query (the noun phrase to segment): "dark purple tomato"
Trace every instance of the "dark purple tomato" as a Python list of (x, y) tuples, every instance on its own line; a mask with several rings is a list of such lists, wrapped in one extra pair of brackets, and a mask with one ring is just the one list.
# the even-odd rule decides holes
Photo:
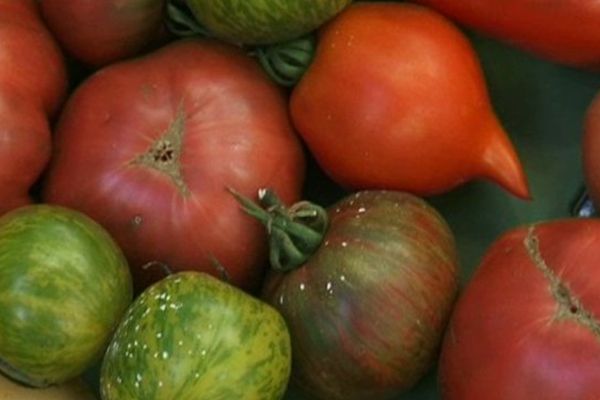
[(271, 263), (274, 269), (266, 279), (263, 294), (265, 299), (282, 313), (289, 327), (292, 340), (292, 383), (314, 399), (343, 400), (386, 399), (410, 388), (427, 372), (436, 358), (439, 345), (457, 290), (457, 256), (453, 234), (440, 214), (420, 198), (407, 193), (390, 191), (363, 191), (346, 197), (326, 211), (306, 202), (301, 202), (287, 209), (273, 200), (270, 192), (262, 191), (259, 196), (263, 210), (244, 201), (245, 209), (268, 225), (271, 243)]

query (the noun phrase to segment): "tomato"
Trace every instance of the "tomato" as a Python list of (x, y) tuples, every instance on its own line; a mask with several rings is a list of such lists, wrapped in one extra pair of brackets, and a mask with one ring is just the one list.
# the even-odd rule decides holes
[(101, 357), (115, 328), (132, 299), (132, 280), (124, 255), (113, 240), (101, 226), (81, 213), (55, 206), (38, 204), (21, 207), (4, 214), (0, 219), (0, 327), (0, 372), (29, 386), (42, 387), (63, 383), (80, 375)]
[(271, 262), (273, 269), (265, 281), (262, 297), (282, 313), (290, 330), (292, 345), (292, 383), (311, 399), (344, 400), (361, 399), (390, 399), (415, 385), (435, 362), (439, 345), (457, 290), (457, 255), (453, 235), (442, 216), (423, 200), (408, 193), (388, 191), (363, 191), (346, 196), (326, 210), (302, 201), (287, 209), (270, 198), (269, 192), (261, 192), (262, 209), (242, 199), (247, 211), (266, 224), (271, 240)]
[(130, 308), (116, 332), (103, 360), (101, 371), (101, 391), (103, 400), (218, 399), (281, 399), (288, 382), (291, 366), (290, 337), (285, 323), (280, 314), (267, 304), (234, 287), (203, 273), (183, 272), (167, 277), (144, 291)]
[(82, 380), (75, 380), (59, 385), (44, 389), (26, 387), (26, 386), (18, 384), (1, 375), (0, 376), (0, 399), (13, 400), (94, 400), (95, 398), (90, 390)]
[(40, 17), (37, 2), (30, 0), (17, 1), (11, 0), (0, 0), (0, 205), (0, 214), (17, 207), (31, 202), (29, 194), (30, 187), (35, 183), (49, 159), (51, 150), (50, 119), (62, 102), (66, 89), (67, 81), (64, 63), (60, 50), (43, 24)]
[(586, 112), (585, 117), (584, 130), (581, 148), (584, 178), (589, 195), (595, 205), (600, 205), (600, 90), (591, 102)]
[(233, 43), (255, 44), (266, 44), (283, 42), (299, 37), (312, 31), (333, 17), (351, 3), (351, 0), (227, 0), (188, 0), (186, 3), (197, 20), (213, 34), (217, 37)]
[(95, 74), (72, 94), (58, 123), (55, 142), (56, 150), (43, 189), (45, 201), (65, 205), (83, 211), (105, 226), (118, 241), (130, 261), (138, 289), (164, 276), (160, 268), (142, 268), (149, 263), (167, 263), (174, 271), (196, 269), (226, 277), (231, 283), (247, 289), (256, 288), (261, 280), (266, 245), (259, 224), (246, 218), (226, 189), (231, 186), (244, 193), (253, 193), (262, 185), (274, 185), (287, 202), (299, 197), (304, 176), (304, 153), (289, 120), (284, 93), (265, 76), (257, 62), (235, 47), (209, 40), (183, 40), (164, 47), (149, 56), (112, 65)]
[(293, 123), (324, 171), (338, 184), (351, 189), (391, 189), (408, 191), (420, 195), (438, 194), (451, 189), (473, 178), (487, 178), (498, 183), (519, 197), (527, 198), (529, 194), (525, 176), (516, 152), (491, 107), (483, 75), (475, 52), (465, 36), (445, 18), (423, 7), (406, 3), (358, 2), (348, 7), (321, 30), (314, 60), (292, 93), (290, 109)]
[(529, 51), (547, 59), (573, 66), (600, 69), (600, 6), (596, 0), (515, 0), (493, 1), (467, 0), (413, 0), (419, 3), (430, 6), (442, 12), (446, 15), (465, 25)]
[(43, 15), (50, 29), (68, 53), (78, 60), (90, 66), (99, 67), (126, 58), (133, 56), (147, 50), (162, 39), (165, 33), (163, 23), (165, 0), (80, 0), (76, 1), (68, 0), (42, 0), (41, 5)]
[(600, 342), (598, 338), (600, 327), (597, 317), (600, 312), (600, 277), (597, 260), (600, 255), (600, 219), (581, 219), (551, 221), (515, 228), (501, 236), (488, 250), (470, 282), (463, 292), (454, 310), (444, 342), (440, 364), (440, 378), (444, 399), (453, 400), (505, 400), (545, 399), (552, 400), (596, 398), (600, 388)]

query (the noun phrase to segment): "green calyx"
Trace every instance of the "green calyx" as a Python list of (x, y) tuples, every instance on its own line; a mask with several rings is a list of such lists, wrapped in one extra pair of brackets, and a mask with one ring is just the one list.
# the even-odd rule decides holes
[(321, 244), (328, 227), (328, 218), (327, 211), (323, 208), (307, 201), (301, 201), (287, 208), (271, 189), (259, 189), (257, 203), (233, 190), (229, 189), (246, 213), (260, 221), (266, 227), (269, 240), (269, 258), (272, 268), (278, 271), (288, 271), (303, 265)]
[(290, 87), (295, 85), (301, 78), (310, 65), (313, 59), (316, 47), (316, 39), (313, 33), (294, 40), (256, 48), (254, 52), (260, 63), (271, 79), (280, 85)]

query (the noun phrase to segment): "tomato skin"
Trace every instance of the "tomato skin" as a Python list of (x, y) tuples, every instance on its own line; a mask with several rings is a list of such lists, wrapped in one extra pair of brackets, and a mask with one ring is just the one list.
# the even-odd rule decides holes
[[(282, 399), (287, 385), (291, 367), (291, 352), (289, 335), (285, 322), (278, 312), (259, 299), (206, 274), (188, 271), (168, 276), (142, 292), (130, 307), (116, 331), (103, 359), (100, 377), (101, 399), (109, 400), (212, 399)], [(137, 343), (125, 350), (122, 346), (128, 343)], [(140, 385), (140, 375), (146, 383)]]
[(208, 40), (183, 40), (169, 45), (147, 56), (106, 67), (84, 82), (69, 99), (56, 129), (55, 152), (44, 187), (44, 200), (82, 210), (105, 226), (123, 248), (132, 266), (138, 290), (164, 276), (160, 268), (141, 269), (148, 262), (167, 263), (173, 270), (198, 269), (218, 276), (224, 271), (215, 265), (215, 259), (224, 267), (233, 284), (248, 289), (257, 286), (261, 278), (266, 245), (259, 224), (246, 218), (226, 187), (248, 194), (265, 185), (277, 187), (285, 201), (293, 201), (299, 197), (304, 176), (304, 153), (290, 123), (283, 92), (270, 82), (257, 63), (235, 47)]
[(473, 277), (461, 295), (454, 309), (442, 348), (440, 364), (440, 378), (443, 398), (448, 400), (505, 399), (522, 400), (535, 398), (552, 400), (573, 399), (595, 399), (600, 388), (600, 343), (598, 339), (598, 315), (600, 308), (598, 261), (600, 245), (600, 221), (594, 218), (550, 221), (535, 225), (516, 228), (502, 235), (488, 250)]
[(289, 41), (310, 33), (338, 13), (352, 1), (350, 0), (234, 0), (221, 1), (217, 0), (188, 0), (187, 3), (195, 18), (216, 37), (231, 43), (256, 45), (278, 43)]
[(320, 165), (335, 181), (345, 187), (356, 189), (378, 188), (408, 191), (420, 195), (430, 195), (445, 192), (473, 178), (488, 178), (500, 184), (516, 195), (525, 198), (529, 196), (525, 175), (514, 149), (491, 107), (482, 71), (475, 53), (465, 36), (447, 20), (437, 13), (420, 6), (404, 3), (374, 3), (354, 3), (322, 29), (315, 59), (293, 92), (290, 105), (293, 122)]
[(588, 192), (595, 205), (600, 205), (600, 92), (598, 92), (589, 105), (585, 115), (584, 130), (582, 144), (582, 158), (584, 178)]
[(329, 226), (319, 247), (300, 268), (284, 272), (272, 270), (265, 281), (263, 297), (282, 313), (288, 324), (292, 340), (292, 382), (311, 399), (343, 400), (390, 399), (411, 388), (433, 364), (457, 292), (458, 264), (454, 238), (443, 217), (421, 199), (407, 193), (388, 191), (361, 191), (345, 197), (328, 209)]
[(73, 210), (42, 204), (19, 207), (3, 215), (0, 219), (0, 346), (0, 371), (15, 380), (32, 387), (46, 387), (66, 382), (79, 376), (97, 362), (106, 348), (113, 332), (132, 300), (132, 280), (124, 255), (106, 231), (93, 220)]
[(573, 66), (591, 68), (596, 70), (600, 69), (600, 6), (596, 0), (565, 0), (561, 1), (545, 0), (516, 0), (500, 1), (458, 0), (412, 0), (418, 3), (437, 9), (458, 22), (492, 36), (503, 40), (547, 59)]
[(66, 92), (67, 80), (64, 61), (59, 48), (42, 22), (37, 3), (32, 0), (15, 1), (7, 0), (0, 0), (0, 119), (2, 123), (0, 130), (0, 214), (22, 205), (30, 203), (29, 189), (39, 177), (49, 158), (51, 145), (49, 120), (56, 112), (61, 104)]
[(62, 45), (72, 56), (88, 65), (95, 67), (103, 66), (116, 61), (136, 55), (146, 50), (164, 36), (165, 32), (163, 24), (164, 0), (111, 0), (107, 1), (89, 0), (72, 1), (68, 0), (43, 0), (41, 6), (44, 18), (50, 29)]

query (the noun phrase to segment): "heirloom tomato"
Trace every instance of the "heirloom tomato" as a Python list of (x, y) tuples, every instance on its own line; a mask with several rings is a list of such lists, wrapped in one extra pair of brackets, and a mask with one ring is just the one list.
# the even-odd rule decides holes
[(237, 48), (217, 41), (196, 39), (174, 42), (146, 56), (105, 67), (82, 84), (69, 99), (56, 128), (55, 151), (44, 186), (44, 199), (48, 202), (66, 205), (90, 215), (108, 229), (121, 245), (130, 262), (138, 289), (163, 276), (161, 268), (143, 268), (151, 262), (166, 264), (173, 270), (196, 269), (226, 277), (231, 283), (247, 289), (257, 286), (261, 279), (266, 246), (259, 224), (246, 218), (226, 189), (233, 186), (244, 193), (253, 193), (262, 185), (274, 185), (287, 202), (296, 199), (301, 191), (304, 174), (304, 153), (290, 123), (283, 91), (268, 79), (256, 61)]
[(492, 1), (470, 0), (413, 0), (438, 10), (459, 23), (505, 41), (550, 60), (574, 66), (600, 70), (600, 5), (597, 0), (514, 0)]
[(20, 207), (0, 216), (0, 321), (0, 372), (29, 386), (42, 387), (65, 382), (78, 376), (100, 359), (114, 330), (132, 299), (132, 282), (130, 272), (124, 256), (114, 241), (102, 227), (86, 216), (76, 211), (55, 206), (37, 204)]
[(186, 2), (196, 19), (214, 35), (224, 40), (235, 43), (241, 43), (254, 45), (276, 43), (294, 39), (312, 31), (333, 17), (347, 6), (353, 0), (187, 0)]
[(97, 67), (122, 59), (130, 57), (148, 49), (153, 44), (159, 41), (165, 32), (163, 23), (164, 17), (165, 0), (44, 0), (40, 2), (43, 15), (49, 28), (67, 52), (75, 58), (90, 66)]
[(281, 400), (288, 383), (291, 366), (290, 338), (285, 322), (279, 313), (266, 303), (238, 289), (207, 274), (188, 271), (171, 275), (149, 287), (133, 303), (116, 332), (104, 358), (101, 370), (101, 391), (103, 400), (190, 400), (194, 399)]
[(29, 191), (45, 167), (51, 152), (50, 119), (58, 109), (66, 92), (67, 80), (65, 66), (60, 50), (43, 23), (39, 14), (38, 3), (33, 0), (0, 0), (0, 214), (24, 204), (31, 202)]
[(262, 296), (283, 314), (289, 328), (292, 342), (292, 383), (311, 399), (336, 400), (390, 399), (414, 386), (435, 362), (442, 335), (456, 295), (458, 283), (458, 263), (454, 237), (443, 217), (425, 201), (408, 193), (389, 191), (363, 191), (348, 195), (325, 210), (311, 203), (300, 202), (286, 209), (270, 191), (261, 191), (259, 197), (262, 208), (245, 198), (240, 199), (245, 209), (267, 226), (270, 238), (272, 271), (267, 275)]
[(474, 178), (486, 178), (498, 183), (516, 196), (527, 199), (529, 192), (525, 175), (514, 148), (491, 106), (483, 73), (476, 54), (467, 38), (449, 21), (437, 13), (424, 7), (408, 3), (358, 2), (346, 8), (321, 30), (314, 60), (291, 94), (291, 114), (293, 123), (323, 169), (333, 180), (345, 187), (355, 189), (390, 189), (407, 191), (420, 195), (440, 194)]
[(584, 178), (588, 192), (596, 208), (600, 208), (600, 90), (591, 102), (585, 114), (584, 129), (581, 152), (582, 150), (582, 154)]
[(440, 365), (440, 376), (443, 398), (449, 400), (519, 400), (542, 399), (546, 400), (595, 399), (600, 391), (600, 321), (600, 271), (597, 266), (600, 255), (600, 220), (593, 218), (580, 218), (548, 221), (515, 228), (501, 236), (488, 250), (455, 306), (443, 343)]

